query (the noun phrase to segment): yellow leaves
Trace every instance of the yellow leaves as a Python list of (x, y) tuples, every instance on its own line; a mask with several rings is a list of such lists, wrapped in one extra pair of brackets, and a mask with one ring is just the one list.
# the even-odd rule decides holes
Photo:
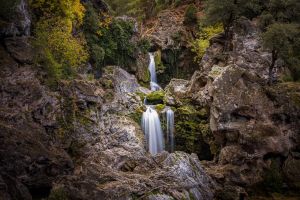
[(73, 4), (73, 13), (75, 17), (75, 19), (80, 23), (78, 24), (82, 24), (84, 16), (85, 10), (84, 6), (80, 3), (80, 0), (74, 0), (75, 2)]
[(217, 25), (205, 27), (200, 31), (199, 36), (197, 39), (191, 42), (191, 48), (192, 52), (196, 53), (195, 61), (196, 61), (200, 62), (202, 58), (206, 51), (206, 50), (209, 46), (209, 40), (216, 35), (224, 31), (223, 26), (220, 24), (215, 24)]
[(70, 19), (78, 24), (82, 24), (85, 11), (85, 10), (84, 6), (80, 3), (80, 0), (30, 0), (30, 7), (33, 9), (34, 13), (38, 13), (38, 17), (45, 18), (59, 17), (64, 18)]
[(96, 32), (96, 33), (100, 38), (103, 34), (103, 31), (102, 33), (103, 28), (105, 29), (109, 29), (109, 27), (112, 22), (112, 17), (110, 16), (106, 13), (102, 13), (101, 15), (102, 20), (97, 22), (98, 24), (99, 29)]

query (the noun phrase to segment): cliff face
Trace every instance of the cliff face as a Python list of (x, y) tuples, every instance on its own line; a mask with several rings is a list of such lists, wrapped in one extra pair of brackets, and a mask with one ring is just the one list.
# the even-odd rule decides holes
[[(179, 152), (172, 154), (166, 152), (158, 156), (154, 157), (147, 153), (144, 144), (144, 136), (138, 123), (143, 105), (139, 93), (146, 93), (150, 91), (140, 86), (135, 77), (118, 67), (107, 67), (101, 79), (97, 80), (91, 80), (83, 74), (72, 80), (60, 81), (55, 91), (49, 89), (43, 82), (42, 78), (44, 74), (39, 68), (33, 65), (34, 52), (30, 43), (29, 24), (20, 26), (11, 22), (13, 29), (2, 29), (0, 52), (0, 81), (1, 85), (0, 90), (0, 136), (1, 140), (0, 147), (0, 199), (39, 199), (43, 198), (58, 199), (132, 199), (136, 198), (155, 199), (185, 198), (208, 199), (213, 199), (214, 183), (201, 166), (197, 156)], [(24, 5), (22, 14), (29, 12)], [(27, 3), (21, 0), (20, 4)]]
[[(224, 39), (221, 34), (211, 40), (211, 45), (202, 59), (200, 70), (195, 73), (189, 84), (182, 84), (178, 81), (173, 80), (179, 84), (171, 83), (169, 87), (186, 88), (183, 93), (173, 92), (170, 98), (179, 100), (187, 96), (191, 98), (200, 106), (210, 108), (210, 127), (214, 139), (210, 138), (212, 144), (216, 144), (219, 150), (216, 154), (213, 162), (204, 162), (208, 173), (219, 183), (225, 187), (220, 196), (229, 196), (233, 198), (245, 195), (243, 189), (252, 187), (263, 182), (263, 187), (274, 181), (280, 188), (285, 182), (292, 188), (298, 184), (299, 173), (293, 170), (299, 166), (298, 154), (299, 150), (299, 91), (300, 85), (296, 83), (278, 83), (271, 86), (267, 85), (268, 70), (271, 55), (262, 49), (259, 30), (254, 22), (244, 21), (233, 28), (232, 50), (223, 52)], [(280, 76), (280, 63), (277, 63), (278, 67), (275, 76)], [(296, 178), (291, 178), (291, 173)]]

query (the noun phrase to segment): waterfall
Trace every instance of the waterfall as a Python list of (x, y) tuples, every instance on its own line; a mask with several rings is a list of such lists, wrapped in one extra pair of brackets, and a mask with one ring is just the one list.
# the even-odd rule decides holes
[(174, 152), (174, 112), (171, 108), (167, 107), (166, 113), (167, 123), (167, 142), (169, 149), (170, 152)]
[(149, 53), (150, 61), (148, 68), (150, 73), (150, 87), (152, 91), (156, 91), (161, 89), (162, 88), (158, 85), (157, 80), (156, 73), (155, 62), (154, 55), (153, 53)]
[[(151, 105), (147, 105), (147, 100), (145, 97), (144, 102), (147, 108), (142, 117), (142, 128), (147, 142), (148, 148), (150, 153), (154, 155), (164, 150), (164, 138), (160, 120), (157, 111)], [(165, 111), (167, 120), (166, 125), (167, 136), (166, 138), (168, 146), (169, 151), (172, 152), (174, 151), (174, 113), (171, 108), (167, 107)], [(149, 52), (150, 62), (148, 68), (151, 76), (150, 83), (151, 90), (154, 91), (161, 90), (161, 88), (157, 82), (155, 64), (154, 54)]]
[(142, 127), (148, 144), (149, 150), (150, 153), (154, 155), (164, 150), (164, 145), (163, 134), (160, 121), (159, 116), (155, 109), (151, 108), (151, 106), (147, 106), (147, 108), (142, 117)]

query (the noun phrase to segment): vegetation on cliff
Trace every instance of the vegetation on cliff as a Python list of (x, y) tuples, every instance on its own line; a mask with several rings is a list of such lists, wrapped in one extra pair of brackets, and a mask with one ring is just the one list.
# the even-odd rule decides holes
[(227, 39), (227, 43), (225, 46), (225, 50), (230, 50), (229, 42), (232, 36), (230, 28), (242, 17), (245, 17), (249, 19), (258, 18), (261, 28), (263, 32), (262, 37), (264, 41), (264, 47), (268, 49), (272, 52), (272, 61), (270, 64), (269, 71), (270, 81), (272, 81), (272, 73), (278, 59), (283, 59), (290, 70), (293, 80), (300, 80), (300, 44), (299, 40), (300, 36), (300, 3), (296, 0), (284, 1), (286, 0), (275, 0), (260, 2), (262, 1), (252, 0), (253, 1), (243, 0), (239, 1), (233, 0), (220, 1), (216, 0), (208, 0), (205, 7), (206, 17), (204, 21), (206, 24), (213, 25), (217, 23), (222, 23), (225, 31), (225, 36)]

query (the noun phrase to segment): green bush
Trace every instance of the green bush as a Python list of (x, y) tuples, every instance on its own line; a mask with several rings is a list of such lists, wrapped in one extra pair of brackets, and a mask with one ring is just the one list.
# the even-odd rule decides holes
[(83, 16), (85, 11), (79, 0), (53, 0), (49, 1), (43, 0), (29, 0), (31, 10), (32, 10), (34, 22), (34, 34), (33, 45), (36, 50), (36, 60), (35, 58), (36, 65), (42, 66), (47, 73), (46, 81), (52, 86), (56, 85), (57, 80), (70, 78), (76, 73), (78, 68), (87, 61), (88, 55), (85, 48), (85, 40), (81, 34), (73, 35), (74, 30), (79, 27), (82, 22)]
[(213, 26), (208, 26), (201, 29), (198, 35), (198, 38), (195, 40), (191, 42), (191, 51), (195, 53), (196, 54), (195, 59), (195, 61), (200, 62), (202, 58), (206, 51), (206, 50), (209, 46), (209, 40), (216, 35), (224, 31), (223, 27), (221, 24), (217, 24)]
[(125, 68), (130, 68), (131, 65), (135, 63), (137, 55), (139, 51), (146, 53), (150, 47), (149, 41), (142, 39), (137, 42), (132, 42), (131, 39), (134, 34), (134, 22), (129, 20), (127, 21), (120, 19), (112, 17), (104, 13), (98, 13), (91, 3), (88, 3), (85, 5), (86, 9), (86, 14), (84, 20), (84, 34), (87, 41), (88, 49), (91, 56), (90, 58), (93, 65), (97, 70), (101, 70), (104, 66), (111, 65), (116, 65), (121, 66)]

